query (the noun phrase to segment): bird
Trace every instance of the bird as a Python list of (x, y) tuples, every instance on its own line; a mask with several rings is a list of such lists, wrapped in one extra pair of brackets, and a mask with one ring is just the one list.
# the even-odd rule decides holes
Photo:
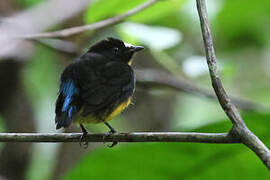
[[(132, 101), (132, 98), (135, 91), (135, 74), (132, 67), (133, 55), (137, 52), (143, 50), (144, 46), (137, 46), (126, 43), (121, 40), (110, 37), (98, 42), (89, 48), (87, 52), (80, 57), (76, 59), (64, 69), (61, 75), (58, 95), (55, 106), (55, 119), (56, 129), (67, 128), (73, 123), (78, 123), (83, 133), (80, 139), (80, 146), (82, 142), (84, 146), (88, 147), (88, 142), (84, 140), (88, 132), (84, 126), (87, 123), (104, 123), (110, 130), (105, 136), (116, 133), (116, 130), (107, 122), (120, 114), (123, 110), (127, 108)], [(114, 141), (109, 147), (115, 146), (118, 142)]]

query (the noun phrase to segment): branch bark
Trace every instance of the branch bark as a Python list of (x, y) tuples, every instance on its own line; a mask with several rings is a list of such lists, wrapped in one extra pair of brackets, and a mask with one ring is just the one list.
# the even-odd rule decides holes
[(218, 98), (220, 104), (226, 114), (231, 121), (233, 125), (233, 127), (230, 133), (235, 136), (240, 138), (242, 142), (257, 154), (257, 155), (263, 162), (270, 171), (270, 153), (269, 149), (265, 146), (261, 140), (249, 130), (242, 118), (239, 112), (228, 96), (222, 84), (221, 80), (219, 76), (218, 71), (212, 37), (208, 20), (206, 7), (205, 0), (196, 0), (197, 4), (197, 8), (200, 20), (202, 33), (204, 44), (206, 55), (207, 62), (209, 69), (212, 85)]
[[(88, 134), (85, 138), (86, 141), (91, 142), (111, 142), (115, 141), (122, 142), (179, 142), (214, 143), (225, 143), (223, 144), (232, 143), (240, 143), (240, 139), (234, 137), (229, 134), (225, 133), (205, 133), (183, 132), (134, 132), (130, 133), (121, 133), (113, 134), (107, 137), (106, 134)], [(79, 142), (82, 135), (82, 133), (0, 133), (0, 142)]]
[(78, 34), (85, 31), (88, 31), (100, 29), (104, 27), (110, 26), (116, 24), (133, 15), (145, 9), (150, 6), (159, 1), (160, 0), (150, 0), (132, 9), (121, 15), (117, 16), (95, 23), (87, 25), (80, 26), (64, 29), (58, 31), (41, 33), (18, 36), (19, 38), (28, 39), (47, 38), (61, 38), (68, 37), (72, 35)]

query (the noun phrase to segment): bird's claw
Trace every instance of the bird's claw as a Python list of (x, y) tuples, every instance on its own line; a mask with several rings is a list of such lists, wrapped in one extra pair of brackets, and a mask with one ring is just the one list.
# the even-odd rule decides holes
[(88, 148), (88, 142), (87, 141), (83, 141), (85, 137), (86, 137), (88, 133), (83, 133), (81, 137), (80, 138), (80, 143), (79, 141), (80, 147), (84, 147), (82, 148), (86, 149)]
[[(116, 133), (116, 131), (114, 130), (110, 130), (109, 132), (105, 133), (105, 134), (103, 138), (104, 144), (106, 143), (105, 140), (105, 138), (111, 135)], [(111, 145), (107, 145), (107, 147), (111, 148), (118, 144), (118, 142), (117, 141), (113, 141)]]

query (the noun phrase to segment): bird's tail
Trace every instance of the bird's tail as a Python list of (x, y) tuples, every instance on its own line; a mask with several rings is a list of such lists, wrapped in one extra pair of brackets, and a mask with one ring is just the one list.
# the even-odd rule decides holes
[(55, 110), (56, 115), (55, 117), (56, 129), (58, 129), (62, 127), (66, 128), (69, 127), (72, 122), (74, 118), (77, 113), (77, 109), (75, 105), (71, 105), (72, 99), (72, 97), (66, 97), (65, 99), (61, 93), (58, 97), (56, 104), (56, 112)]

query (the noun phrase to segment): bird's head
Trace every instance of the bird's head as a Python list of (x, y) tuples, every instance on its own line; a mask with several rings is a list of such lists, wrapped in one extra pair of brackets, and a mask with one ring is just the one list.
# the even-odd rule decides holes
[(114, 61), (118, 61), (130, 64), (132, 60), (132, 56), (135, 55), (133, 54), (145, 48), (141, 46), (135, 46), (124, 42), (118, 39), (112, 38), (108, 38), (97, 43), (90, 48), (88, 52), (97, 53), (102, 55)]

